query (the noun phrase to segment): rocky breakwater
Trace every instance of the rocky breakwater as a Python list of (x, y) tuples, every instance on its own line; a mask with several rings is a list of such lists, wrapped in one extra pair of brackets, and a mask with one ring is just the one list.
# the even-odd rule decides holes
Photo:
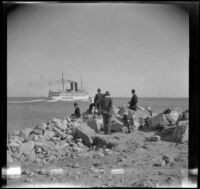
[[(111, 137), (104, 136), (101, 132), (103, 129), (103, 121), (102, 117), (97, 117), (93, 116), (88, 119), (83, 119), (71, 120), (68, 116), (63, 120), (55, 118), (48, 121), (39, 123), (33, 128), (27, 128), (21, 131), (12, 131), (7, 134), (7, 162), (10, 163), (22, 161), (27, 161), (47, 164), (50, 162), (69, 157), (77, 156), (91, 149), (91, 146), (105, 147), (110, 148), (117, 145), (117, 141)], [(128, 129), (123, 120), (125, 114), (128, 116), (129, 124), (132, 131), (139, 130), (144, 131), (146, 130), (155, 131), (155, 136), (149, 139), (149, 141), (156, 141), (161, 140), (182, 143), (188, 141), (188, 126), (189, 128), (188, 120), (189, 116), (188, 111), (183, 112), (176, 110), (169, 110), (153, 116), (145, 109), (141, 107), (136, 111), (133, 111), (124, 106), (114, 107), (114, 114), (111, 120), (111, 132), (122, 132), (127, 133)]]
[(131, 110), (124, 106), (114, 107), (114, 114), (111, 121), (111, 131), (114, 132), (123, 132), (127, 133), (127, 128), (123, 120), (124, 115), (126, 114), (128, 118), (130, 127), (133, 133), (135, 130), (146, 131), (154, 131), (154, 136), (150, 137), (147, 141), (156, 141), (160, 140), (173, 142), (178, 143), (186, 143), (188, 142), (189, 120), (189, 112), (190, 111), (186, 110), (182, 112), (179, 108), (173, 109), (167, 109), (162, 112), (157, 114), (151, 111), (149, 111), (149, 107), (146, 109), (142, 107), (138, 107), (137, 111), (135, 111)]
[(110, 141), (109, 139), (100, 134), (99, 135), (97, 130), (91, 126), (91, 122), (97, 125), (100, 120), (93, 118), (91, 119), (89, 125), (86, 120), (80, 119), (72, 120), (68, 117), (63, 120), (55, 118), (49, 121), (39, 123), (33, 128), (27, 128), (21, 131), (12, 131), (7, 134), (7, 163), (22, 162), (34, 162), (43, 164), (47, 164), (51, 162), (63, 159), (69, 157), (74, 158), (72, 157), (80, 156), (85, 152), (89, 151), (92, 147), (98, 143), (101, 145), (97, 145), (99, 148), (105, 146), (112, 147), (116, 145), (114, 140)]
[(28, 161), (40, 163), (49, 163), (49, 162), (61, 159), (81, 153), (88, 150), (88, 146), (90, 145), (87, 140), (83, 133), (85, 133), (77, 126), (81, 126), (82, 120), (78, 120), (74, 121), (69, 118), (62, 120), (55, 118), (51, 120), (46, 122), (38, 123), (33, 129), (29, 128), (25, 129), (21, 131), (13, 131), (8, 133), (7, 138), (7, 162), (9, 163), (21, 161)]

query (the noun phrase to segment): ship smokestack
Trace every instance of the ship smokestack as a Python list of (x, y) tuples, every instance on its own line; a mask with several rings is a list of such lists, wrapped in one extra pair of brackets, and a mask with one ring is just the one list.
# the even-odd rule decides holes
[(73, 90), (75, 93), (75, 82), (73, 82)]
[(62, 88), (64, 92), (64, 82), (63, 71), (62, 73)]
[(76, 81), (75, 84), (75, 91), (78, 91), (78, 85)]
[(70, 83), (71, 87), (71, 90), (75, 89), (73, 87), (73, 82)]

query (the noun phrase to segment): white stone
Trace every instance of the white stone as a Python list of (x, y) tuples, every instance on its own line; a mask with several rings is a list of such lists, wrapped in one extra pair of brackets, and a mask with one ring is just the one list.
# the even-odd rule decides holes
[(19, 154), (28, 154), (29, 152), (29, 151), (33, 150), (34, 146), (34, 142), (33, 141), (29, 141), (29, 142), (24, 143), (20, 146), (20, 150)]
[(87, 125), (97, 133), (98, 133), (103, 125), (103, 120), (102, 119), (94, 118), (95, 119), (91, 119), (87, 121)]
[(45, 136), (43, 136), (45, 140), (50, 140), (54, 135), (55, 137), (55, 132), (54, 131), (46, 130), (45, 129), (44, 135)]
[(89, 146), (93, 143), (93, 141), (91, 137), (92, 136), (95, 134), (95, 131), (85, 124), (83, 124), (76, 127), (76, 133), (73, 134), (75, 134), (77, 138), (81, 138), (83, 142), (84, 143)]

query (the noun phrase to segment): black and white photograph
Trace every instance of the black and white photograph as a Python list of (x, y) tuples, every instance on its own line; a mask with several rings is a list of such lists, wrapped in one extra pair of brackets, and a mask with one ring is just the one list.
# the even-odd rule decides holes
[[(189, 133), (189, 99), (190, 19), (188, 11), (175, 3), (105, 2), (63, 2), (39, 2), (3, 3), (15, 7), (6, 14), (6, 43), (7, 95), (6, 99), (7, 111), (6, 161), (7, 165), (4, 173), (6, 177), (6, 187), (106, 187), (182, 187), (188, 185)], [(193, 186), (198, 187), (193, 183), (189, 183)]]

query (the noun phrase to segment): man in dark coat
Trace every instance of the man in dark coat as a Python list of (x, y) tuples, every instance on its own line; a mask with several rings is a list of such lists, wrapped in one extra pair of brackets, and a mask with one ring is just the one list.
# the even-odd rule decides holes
[(133, 88), (132, 93), (132, 97), (130, 102), (128, 103), (130, 104), (129, 109), (136, 111), (137, 110), (137, 106), (138, 98), (136, 94), (135, 95), (135, 91)]
[(80, 108), (79, 108), (77, 103), (74, 103), (74, 107), (75, 109), (74, 114), (70, 115), (74, 118), (80, 118), (81, 117)]
[(101, 105), (101, 110), (102, 110), (101, 112), (103, 117), (104, 125), (104, 133), (110, 135), (108, 134), (112, 134), (111, 133), (110, 123), (113, 112), (113, 101), (111, 97), (110, 98), (110, 93), (109, 91), (105, 91), (107, 92), (102, 96)]
[(94, 102), (96, 108), (97, 108), (98, 112), (99, 116), (101, 112), (101, 104), (102, 96), (103, 96), (101, 92), (101, 90), (99, 87), (97, 90), (97, 94), (95, 95)]

